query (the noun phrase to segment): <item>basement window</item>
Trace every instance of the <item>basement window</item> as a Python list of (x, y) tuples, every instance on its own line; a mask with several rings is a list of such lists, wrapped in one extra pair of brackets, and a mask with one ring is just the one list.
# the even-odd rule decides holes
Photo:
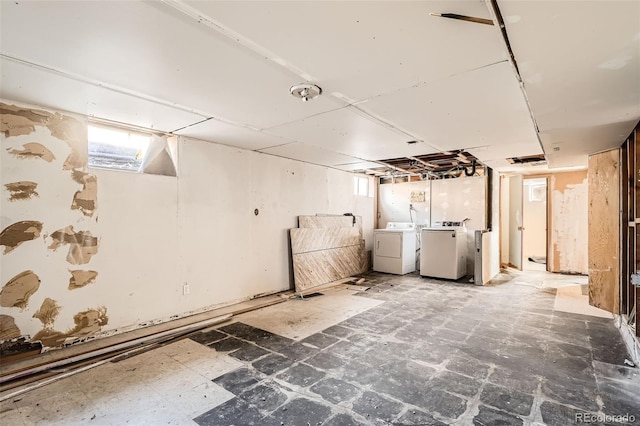
[(88, 162), (90, 167), (112, 169), (129, 171), (140, 173), (145, 156), (151, 140), (151, 135), (140, 133), (136, 133), (121, 129), (90, 125), (88, 128)]
[(354, 195), (360, 196), (364, 196), (372, 198), (373, 196), (373, 185), (370, 185), (369, 179), (368, 177), (364, 177), (354, 176)]

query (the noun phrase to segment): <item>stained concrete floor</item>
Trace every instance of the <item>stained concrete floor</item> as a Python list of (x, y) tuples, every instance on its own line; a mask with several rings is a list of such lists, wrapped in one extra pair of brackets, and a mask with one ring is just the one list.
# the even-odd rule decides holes
[(596, 424), (640, 424), (640, 370), (623, 366), (627, 351), (611, 318), (560, 311), (556, 295), (559, 288), (582, 285), (580, 277), (568, 277), (538, 272), (528, 272), (505, 278), (500, 285), (479, 287), (406, 275), (402, 277), (375, 273), (366, 275), (367, 292), (341, 288), (322, 292), (321, 296), (291, 301), (238, 317), (234, 322), (116, 364), (107, 364), (2, 403), (0, 424), (80, 424), (113, 425), (127, 424), (270, 425), (519, 425), (580, 425), (587, 416), (628, 416), (607, 419)]

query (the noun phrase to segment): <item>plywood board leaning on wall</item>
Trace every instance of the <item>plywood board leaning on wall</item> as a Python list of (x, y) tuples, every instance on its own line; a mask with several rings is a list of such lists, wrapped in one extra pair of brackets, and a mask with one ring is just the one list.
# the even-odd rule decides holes
[(547, 262), (551, 272), (573, 273), (586, 274), (588, 270), (588, 230), (587, 209), (590, 179), (587, 175), (587, 171), (579, 171), (551, 174), (549, 181), (550, 233), (550, 242)]
[(615, 149), (590, 156), (588, 172), (589, 188), (588, 215), (588, 252), (589, 274), (589, 303), (594, 306), (606, 310), (615, 314), (619, 314), (619, 238), (620, 234), (619, 213), (620, 184), (619, 179), (619, 150)]
[(295, 288), (296, 292), (301, 292), (349, 277), (355, 274), (365, 272), (369, 269), (369, 265), (362, 236), (361, 218), (350, 216), (299, 216), (299, 228), (290, 229)]

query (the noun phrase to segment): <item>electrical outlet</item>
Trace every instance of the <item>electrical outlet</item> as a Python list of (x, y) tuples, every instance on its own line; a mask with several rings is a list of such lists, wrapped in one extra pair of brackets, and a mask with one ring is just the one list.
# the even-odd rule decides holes
[(184, 283), (183, 288), (183, 295), (188, 295), (190, 292), (190, 288), (188, 283)]

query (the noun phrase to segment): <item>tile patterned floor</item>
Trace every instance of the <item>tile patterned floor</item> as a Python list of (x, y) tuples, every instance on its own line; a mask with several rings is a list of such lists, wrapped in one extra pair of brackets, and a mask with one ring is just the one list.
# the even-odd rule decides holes
[[(582, 424), (576, 416), (635, 415), (635, 421), (603, 423), (608, 424), (640, 424), (640, 376), (638, 369), (623, 366), (627, 351), (611, 319), (554, 311), (556, 288), (542, 287), (541, 280), (550, 276), (527, 272), (498, 286), (479, 287), (423, 278), (415, 275), (400, 276), (372, 273), (365, 276), (372, 289), (343, 296), (379, 302), (345, 319), (344, 312), (336, 313), (336, 323), (310, 335), (304, 331), (318, 328), (300, 317), (298, 325), (288, 324), (287, 331), (304, 337), (296, 340), (258, 328), (255, 314), (251, 325), (238, 321), (116, 364), (107, 364), (2, 404), (1, 424), (123, 424), (274, 425), (536, 425), (561, 425)], [(294, 300), (278, 306), (309, 304), (325, 296), (304, 300)]]

